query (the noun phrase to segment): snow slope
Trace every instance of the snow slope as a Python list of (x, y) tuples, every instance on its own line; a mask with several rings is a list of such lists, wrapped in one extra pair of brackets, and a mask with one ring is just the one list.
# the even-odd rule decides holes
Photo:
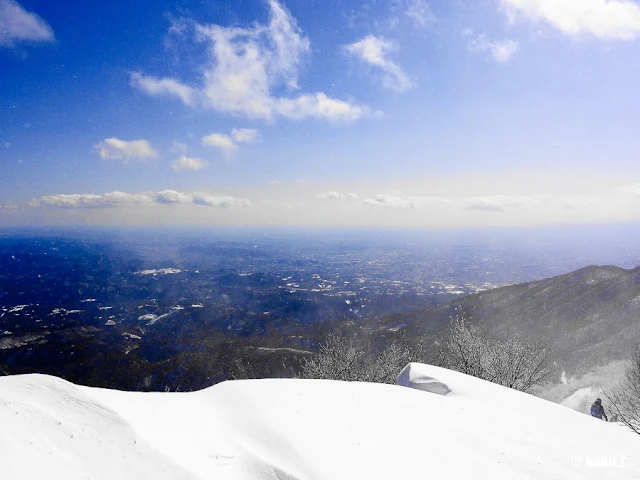
[(457, 478), (528, 479), (640, 479), (640, 437), (621, 426), (607, 423), (550, 402), (455, 372), (424, 365), (414, 365), (414, 370), (445, 385), (452, 391), (445, 395), (399, 386), (314, 380), (251, 380), (226, 382), (195, 393), (132, 393), (76, 386), (57, 378), (39, 375), (0, 377), (0, 474), (1, 479), (147, 479), (301, 480)]

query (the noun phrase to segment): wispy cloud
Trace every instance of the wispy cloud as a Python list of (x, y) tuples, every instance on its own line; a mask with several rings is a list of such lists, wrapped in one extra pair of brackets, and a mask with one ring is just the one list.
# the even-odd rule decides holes
[(20, 43), (50, 43), (55, 40), (54, 33), (50, 26), (40, 17), (35, 13), (27, 11), (23, 7), (13, 0), (0, 0), (0, 47), (13, 47)]
[(622, 40), (629, 40), (637, 38), (640, 34), (640, 5), (630, 0), (500, 0), (501, 7), (512, 23), (520, 18), (536, 22), (545, 22), (564, 34), (573, 36), (585, 34), (605, 39)]
[(405, 12), (405, 15), (413, 20), (422, 27), (427, 27), (431, 25), (436, 21), (436, 17), (431, 10), (429, 4), (424, 0), (411, 0)]
[(152, 96), (176, 96), (182, 100), (182, 102), (189, 106), (195, 105), (201, 93), (195, 89), (185, 85), (178, 80), (171, 78), (165, 78), (159, 79), (151, 76), (147, 76), (139, 72), (132, 72), (130, 79), (130, 84), (142, 91)]
[(380, 69), (382, 73), (382, 85), (386, 88), (402, 92), (411, 88), (415, 85), (399, 65), (389, 58), (390, 54), (397, 51), (398, 47), (396, 43), (385, 38), (369, 35), (356, 42), (343, 46), (346, 52), (357, 57), (371, 66)]
[(360, 197), (356, 194), (351, 192), (347, 193), (344, 193), (336, 191), (326, 191), (318, 195), (318, 198), (325, 200), (332, 200), (353, 199), (357, 199)]
[[(190, 24), (198, 41), (209, 44), (209, 59), (202, 67), (204, 81), (200, 85), (190, 86), (174, 78), (158, 78), (137, 72), (131, 75), (131, 84), (147, 94), (178, 97), (185, 105), (200, 106), (247, 117), (270, 120), (274, 117), (285, 117), (294, 119), (315, 118), (330, 120), (350, 121), (359, 119), (368, 113), (368, 108), (346, 101), (332, 98), (322, 92), (300, 94), (291, 96), (275, 96), (274, 90), (284, 88), (291, 92), (299, 90), (298, 77), (303, 58), (310, 52), (310, 44), (289, 12), (276, 0), (269, 0), (270, 18), (267, 24), (254, 24), (251, 28), (225, 27), (217, 25), (201, 25), (194, 22)], [(182, 22), (180, 32), (182, 36), (188, 22)]]
[(206, 164), (204, 161), (198, 158), (189, 157), (184, 154), (177, 159), (172, 162), (171, 167), (176, 172), (188, 170), (189, 171), (197, 171), (202, 169)]
[[(519, 44), (516, 40), (507, 39), (503, 41), (495, 41), (489, 40), (483, 33), (472, 37), (469, 43), (469, 50), (473, 52), (488, 52), (497, 63), (507, 63), (516, 54), (519, 49)], [(472, 31), (466, 31), (464, 34), (468, 36), (474, 35)]]
[(234, 141), (238, 143), (252, 143), (258, 140), (260, 135), (257, 129), (239, 128), (241, 129), (233, 129), (231, 135)]
[(463, 208), (469, 210), (498, 211), (503, 211), (509, 208), (516, 208), (535, 205), (539, 203), (539, 201), (531, 197), (498, 195), (491, 195), (489, 196), (471, 197), (460, 199), (457, 203)]
[(412, 209), (420, 208), (439, 205), (449, 204), (452, 202), (446, 198), (436, 197), (402, 196), (398, 195), (381, 194), (363, 200), (363, 205), (374, 207), (389, 208)]
[(111, 160), (119, 160), (125, 162), (138, 159), (146, 159), (156, 157), (157, 153), (146, 139), (127, 141), (112, 137), (104, 140), (100, 143), (96, 144), (94, 148), (102, 159)]
[(385, 208), (408, 209), (438, 208), (443, 207), (449, 209), (485, 212), (499, 212), (516, 211), (520, 209), (528, 209), (528, 211), (544, 208), (550, 209), (577, 210), (592, 207), (601, 201), (598, 197), (582, 195), (560, 195), (556, 196), (543, 194), (529, 196), (507, 195), (492, 195), (454, 198), (419, 196), (409, 196), (382, 194), (362, 200), (362, 204), (366, 206)]
[(206, 206), (223, 208), (238, 207), (246, 208), (251, 206), (251, 202), (245, 198), (238, 198), (230, 196), (199, 195), (198, 196), (194, 196), (193, 203)]
[(31, 202), (31, 207), (72, 209), (79, 208), (109, 208), (131, 206), (176, 205), (185, 205), (192, 204), (204, 206), (224, 208), (233, 207), (250, 207), (251, 203), (248, 199), (208, 194), (189, 194), (173, 190), (165, 190), (157, 192), (148, 192), (133, 194), (117, 191), (100, 195), (94, 194), (61, 194), (44, 196)]
[(203, 144), (209, 146), (219, 149), (226, 153), (230, 153), (234, 152), (238, 148), (230, 136), (224, 134), (218, 133), (213, 133), (203, 137), (202, 140)]
[(238, 150), (238, 144), (243, 143), (252, 143), (258, 140), (260, 135), (258, 130), (245, 128), (233, 129), (230, 135), (228, 135), (221, 133), (213, 133), (202, 138), (203, 145), (214, 147), (229, 155)]

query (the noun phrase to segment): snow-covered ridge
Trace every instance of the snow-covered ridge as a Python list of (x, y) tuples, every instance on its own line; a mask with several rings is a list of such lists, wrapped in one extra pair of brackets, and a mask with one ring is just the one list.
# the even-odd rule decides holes
[(77, 386), (54, 377), (39, 375), (0, 377), (0, 421), (3, 426), (0, 436), (0, 468), (3, 480), (45, 478), (56, 480), (82, 479), (139, 479), (320, 480), (453, 478), (530, 479), (640, 479), (640, 437), (620, 426), (600, 421), (551, 402), (444, 369), (413, 364), (413, 372), (404, 376), (416, 384), (447, 385), (446, 395), (399, 386), (314, 380), (250, 380), (225, 382), (199, 392), (185, 393), (132, 393)]

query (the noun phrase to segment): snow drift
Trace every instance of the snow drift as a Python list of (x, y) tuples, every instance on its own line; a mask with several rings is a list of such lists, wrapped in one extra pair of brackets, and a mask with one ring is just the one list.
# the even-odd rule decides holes
[(0, 471), (3, 479), (172, 479), (275, 480), (406, 479), (431, 477), (513, 479), (640, 479), (640, 437), (621, 426), (600, 421), (548, 401), (441, 368), (413, 364), (414, 372), (448, 387), (445, 395), (400, 386), (318, 380), (250, 380), (225, 382), (196, 393), (136, 393), (81, 387), (50, 376), (30, 375), (0, 377)]
[(429, 376), (429, 366), (417, 363), (410, 363), (402, 370), (397, 379), (396, 383), (401, 386), (404, 386), (442, 395), (446, 395), (451, 391), (447, 385)]

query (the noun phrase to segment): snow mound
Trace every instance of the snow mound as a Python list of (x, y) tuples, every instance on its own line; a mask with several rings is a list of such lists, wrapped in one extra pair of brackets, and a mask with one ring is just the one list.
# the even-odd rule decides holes
[(640, 437), (621, 426), (593, 419), (556, 404), (452, 371), (425, 365), (414, 365), (412, 369), (449, 387), (448, 395), (427, 395), (415, 389), (389, 385), (321, 380), (290, 380), (280, 379), (228, 381), (194, 393), (153, 393), (125, 392), (77, 386), (52, 377), (37, 375), (0, 377), (0, 469), (2, 480), (46, 478), (51, 480), (112, 479), (328, 480), (449, 478), (534, 479), (640, 479)]
[(58, 378), (44, 375), (22, 375), (0, 378), (0, 460), (0, 475), (3, 480), (24, 479), (134, 479), (151, 478), (164, 480), (177, 479), (195, 479), (195, 476), (160, 453), (139, 437), (124, 419), (92, 397), (83, 389)]
[(446, 395), (451, 392), (451, 389), (445, 384), (428, 375), (429, 369), (427, 365), (416, 363), (409, 363), (401, 372), (398, 377), (396, 383), (398, 385), (442, 395)]

